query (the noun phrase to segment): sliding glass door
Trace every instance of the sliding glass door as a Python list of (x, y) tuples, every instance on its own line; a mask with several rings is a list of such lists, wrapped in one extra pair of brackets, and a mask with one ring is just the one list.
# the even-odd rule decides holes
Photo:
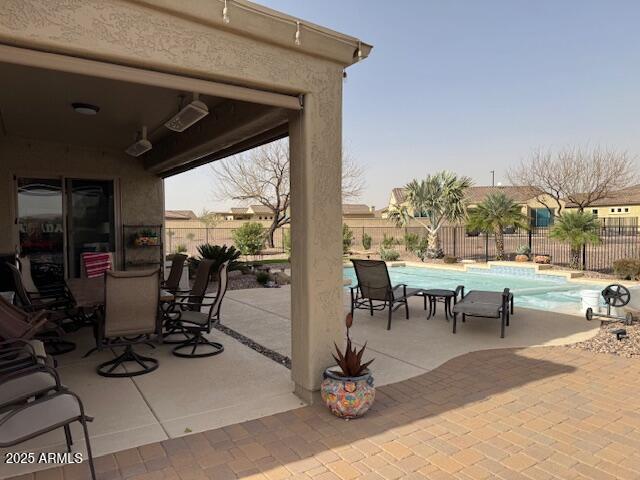
[(18, 178), (17, 183), (17, 204), (18, 208), (17, 217), (20, 250), (22, 255), (28, 255), (31, 261), (31, 273), (35, 284), (39, 286), (64, 281), (64, 235), (63, 194), (62, 181), (58, 179), (46, 179)]
[(115, 252), (115, 231), (114, 194), (113, 181), (106, 180), (66, 179), (66, 192), (68, 208), (67, 227), (68, 277), (81, 277), (81, 254), (85, 252)]

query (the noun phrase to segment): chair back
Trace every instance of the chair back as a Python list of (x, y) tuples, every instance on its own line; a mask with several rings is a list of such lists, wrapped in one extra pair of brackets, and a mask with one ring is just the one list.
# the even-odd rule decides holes
[(32, 275), (32, 269), (31, 271), (32, 264), (29, 256), (26, 255), (22, 257), (17, 257), (17, 264), (18, 264), (24, 288), (29, 292), (38, 292), (39, 290), (34, 281)]
[(380, 260), (363, 260), (351, 259), (353, 264), (358, 282), (358, 287), (363, 298), (381, 301), (389, 301), (393, 300), (393, 291), (387, 267), (385, 262)]
[(174, 254), (172, 257), (172, 261), (170, 271), (168, 276), (164, 284), (164, 288), (168, 290), (178, 290), (180, 281), (183, 271), (185, 262), (188, 258), (187, 255), (181, 254)]
[(146, 334), (157, 332), (158, 320), (159, 296), (159, 269), (151, 270), (125, 271), (105, 271), (105, 306), (103, 328), (103, 337), (108, 338)]
[(29, 321), (29, 315), (23, 311), (11, 304), (2, 297), (0, 297), (0, 337), (4, 339), (19, 338), (24, 338), (31, 329), (31, 325)]
[(18, 269), (17, 266), (11, 263), (7, 262), (6, 265), (9, 269), (11, 273), (13, 279), (15, 292), (18, 305), (25, 306), (25, 307), (32, 306), (32, 302), (28, 293), (24, 285), (21, 273)]
[(207, 288), (210, 280), (215, 263), (215, 260), (206, 259), (208, 260), (203, 260), (199, 263), (194, 282), (190, 292), (188, 301), (195, 303), (202, 303)]
[(217, 273), (217, 290), (216, 297), (212, 305), (210, 310), (209, 317), (211, 319), (219, 320), (220, 311), (223, 299), (226, 293), (228, 285), (228, 270), (230, 261), (224, 261), (220, 266)]

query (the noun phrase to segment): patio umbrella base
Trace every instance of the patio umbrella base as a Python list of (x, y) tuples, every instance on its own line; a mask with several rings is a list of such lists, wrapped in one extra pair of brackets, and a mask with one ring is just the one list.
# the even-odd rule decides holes
[[(97, 368), (97, 373), (102, 376), (119, 378), (126, 377), (131, 377), (149, 373), (157, 369), (159, 364), (158, 360), (153, 358), (143, 356), (136, 353), (133, 349), (131, 345), (127, 345), (123, 353), (115, 359), (100, 364)], [(133, 363), (141, 367), (137, 370), (114, 373), (119, 367), (124, 368), (124, 363)]]
[[(224, 348), (222, 344), (209, 341), (198, 332), (190, 339), (175, 347), (172, 351), (175, 356), (186, 358), (197, 358), (214, 356), (223, 352)], [(198, 350), (206, 350), (200, 353)]]

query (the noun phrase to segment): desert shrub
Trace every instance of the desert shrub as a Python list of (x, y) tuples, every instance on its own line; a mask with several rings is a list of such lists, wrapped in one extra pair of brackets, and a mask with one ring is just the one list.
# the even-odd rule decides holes
[(617, 277), (621, 279), (628, 280), (640, 280), (640, 259), (627, 258), (625, 259), (620, 259), (613, 262), (613, 266), (614, 272)]
[(187, 251), (187, 246), (184, 244), (177, 244), (174, 249), (174, 253), (179, 253), (177, 254), (186, 253)]
[(382, 260), (387, 261), (397, 261), (400, 257), (400, 253), (396, 250), (392, 248), (387, 248), (381, 247), (380, 250), (380, 256)]
[(256, 280), (259, 284), (264, 285), (270, 280), (270, 276), (268, 272), (262, 271), (258, 271), (256, 274)]
[(354, 235), (352, 230), (350, 229), (348, 225), (343, 223), (342, 235), (343, 247), (343, 254), (347, 255), (349, 253), (353, 240)]
[(230, 271), (239, 269), (240, 263), (238, 260), (242, 253), (233, 246), (229, 247), (225, 245), (219, 246), (220, 245), (203, 244), (196, 247), (199, 254), (196, 265), (203, 259), (214, 260), (214, 271), (216, 271), (224, 261), (230, 261), (228, 269)]
[(425, 236), (421, 236), (417, 242), (413, 247), (411, 251), (422, 261), (427, 257), (428, 247), (429, 246), (428, 242), (428, 238)]
[(404, 236), (404, 244), (408, 252), (409, 251), (413, 251), (418, 243), (420, 238), (418, 234), (414, 233), (406, 233)]
[(363, 233), (362, 238), (362, 245), (365, 250), (369, 250), (371, 248), (372, 242), (372, 238), (369, 234), (365, 233)]
[(521, 255), (527, 255), (527, 256), (531, 254), (531, 250), (529, 246), (525, 244), (521, 244), (523, 245), (519, 245), (516, 249), (516, 254)]
[(394, 246), (396, 242), (394, 237), (391, 235), (387, 235), (386, 232), (383, 236), (382, 245), (382, 247), (386, 249), (390, 249)]
[(455, 256), (451, 256), (447, 255), (443, 257), (443, 262), (447, 264), (452, 264), (457, 263), (457, 259)]
[(264, 245), (265, 237), (265, 230), (262, 224), (255, 222), (247, 222), (232, 232), (234, 243), (238, 250), (244, 255), (256, 255), (261, 251)]

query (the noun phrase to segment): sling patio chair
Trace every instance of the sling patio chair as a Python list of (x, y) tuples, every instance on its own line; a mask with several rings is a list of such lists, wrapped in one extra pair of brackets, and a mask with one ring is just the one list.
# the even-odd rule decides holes
[(30, 368), (36, 366), (56, 367), (55, 359), (51, 356), (47, 355), (44, 345), (41, 341), (33, 339), (29, 340), (18, 338), (10, 338), (6, 340), (0, 340), (0, 376), (5, 374)]
[(368, 260), (350, 259), (354, 267), (358, 284), (350, 288), (351, 298), (351, 312), (353, 316), (355, 309), (362, 309), (369, 310), (371, 315), (376, 311), (381, 311), (388, 309), (387, 331), (391, 328), (392, 313), (404, 304), (406, 320), (410, 318), (407, 298), (421, 293), (423, 289), (409, 288), (404, 283), (392, 286), (387, 267), (386, 262), (379, 260)]
[(133, 345), (142, 343), (154, 347), (149, 341), (149, 335), (160, 333), (159, 316), (159, 269), (151, 270), (123, 271), (105, 271), (105, 306), (98, 327), (98, 350), (124, 347), (124, 352), (114, 359), (101, 363), (97, 368), (98, 375), (109, 377), (130, 377), (149, 373), (155, 370), (159, 363), (157, 359), (140, 355), (133, 350)]
[(0, 297), (0, 338), (5, 340), (12, 339), (32, 340), (36, 338), (42, 341), (44, 344), (46, 352), (52, 355), (57, 355), (67, 353), (75, 349), (75, 344), (60, 338), (65, 332), (57, 324), (50, 321), (52, 312), (44, 310), (29, 312), (9, 303), (4, 298)]
[[(180, 357), (191, 358), (209, 357), (221, 353), (224, 349), (223, 345), (217, 342), (213, 342), (204, 337), (204, 333), (209, 334), (214, 323), (220, 323), (220, 310), (228, 285), (228, 269), (230, 261), (226, 261), (220, 265), (217, 275), (217, 290), (215, 295), (203, 295), (198, 302), (190, 297), (179, 305), (188, 309), (182, 310), (178, 322), (180, 327), (184, 329), (190, 338), (173, 348), (173, 354)], [(208, 307), (208, 312), (202, 311)]]
[(505, 333), (505, 327), (510, 325), (510, 317), (513, 312), (513, 295), (507, 287), (501, 292), (479, 291), (469, 291), (465, 296), (464, 287), (460, 289), (461, 297), (453, 307), (453, 333), (456, 334), (457, 324), (457, 318), (458, 314), (462, 314), (462, 323), (466, 322), (466, 317), (497, 318), (501, 320), (501, 332), (500, 337), (504, 339)]
[(202, 260), (199, 263), (191, 290), (187, 291), (178, 290), (174, 291), (174, 300), (163, 307), (164, 325), (163, 343), (172, 344), (182, 344), (185, 340), (189, 340), (192, 336), (179, 322), (181, 316), (184, 311), (198, 310), (197, 305), (202, 303), (204, 297), (212, 275), (215, 263), (215, 260)]
[(171, 260), (172, 261), (170, 271), (168, 276), (166, 280), (161, 283), (161, 287), (168, 291), (173, 292), (179, 290), (179, 285), (182, 275), (184, 269), (184, 265), (187, 259), (187, 255), (181, 254), (173, 254)]
[[(56, 299), (70, 300), (64, 281), (56, 282), (45, 285), (37, 286), (33, 278), (32, 269), (33, 263), (29, 255), (24, 255), (20, 256), (16, 256), (16, 264), (21, 275), (22, 283), (29, 294), (35, 296), (52, 300)], [(37, 266), (48, 266), (53, 264), (37, 262)]]

